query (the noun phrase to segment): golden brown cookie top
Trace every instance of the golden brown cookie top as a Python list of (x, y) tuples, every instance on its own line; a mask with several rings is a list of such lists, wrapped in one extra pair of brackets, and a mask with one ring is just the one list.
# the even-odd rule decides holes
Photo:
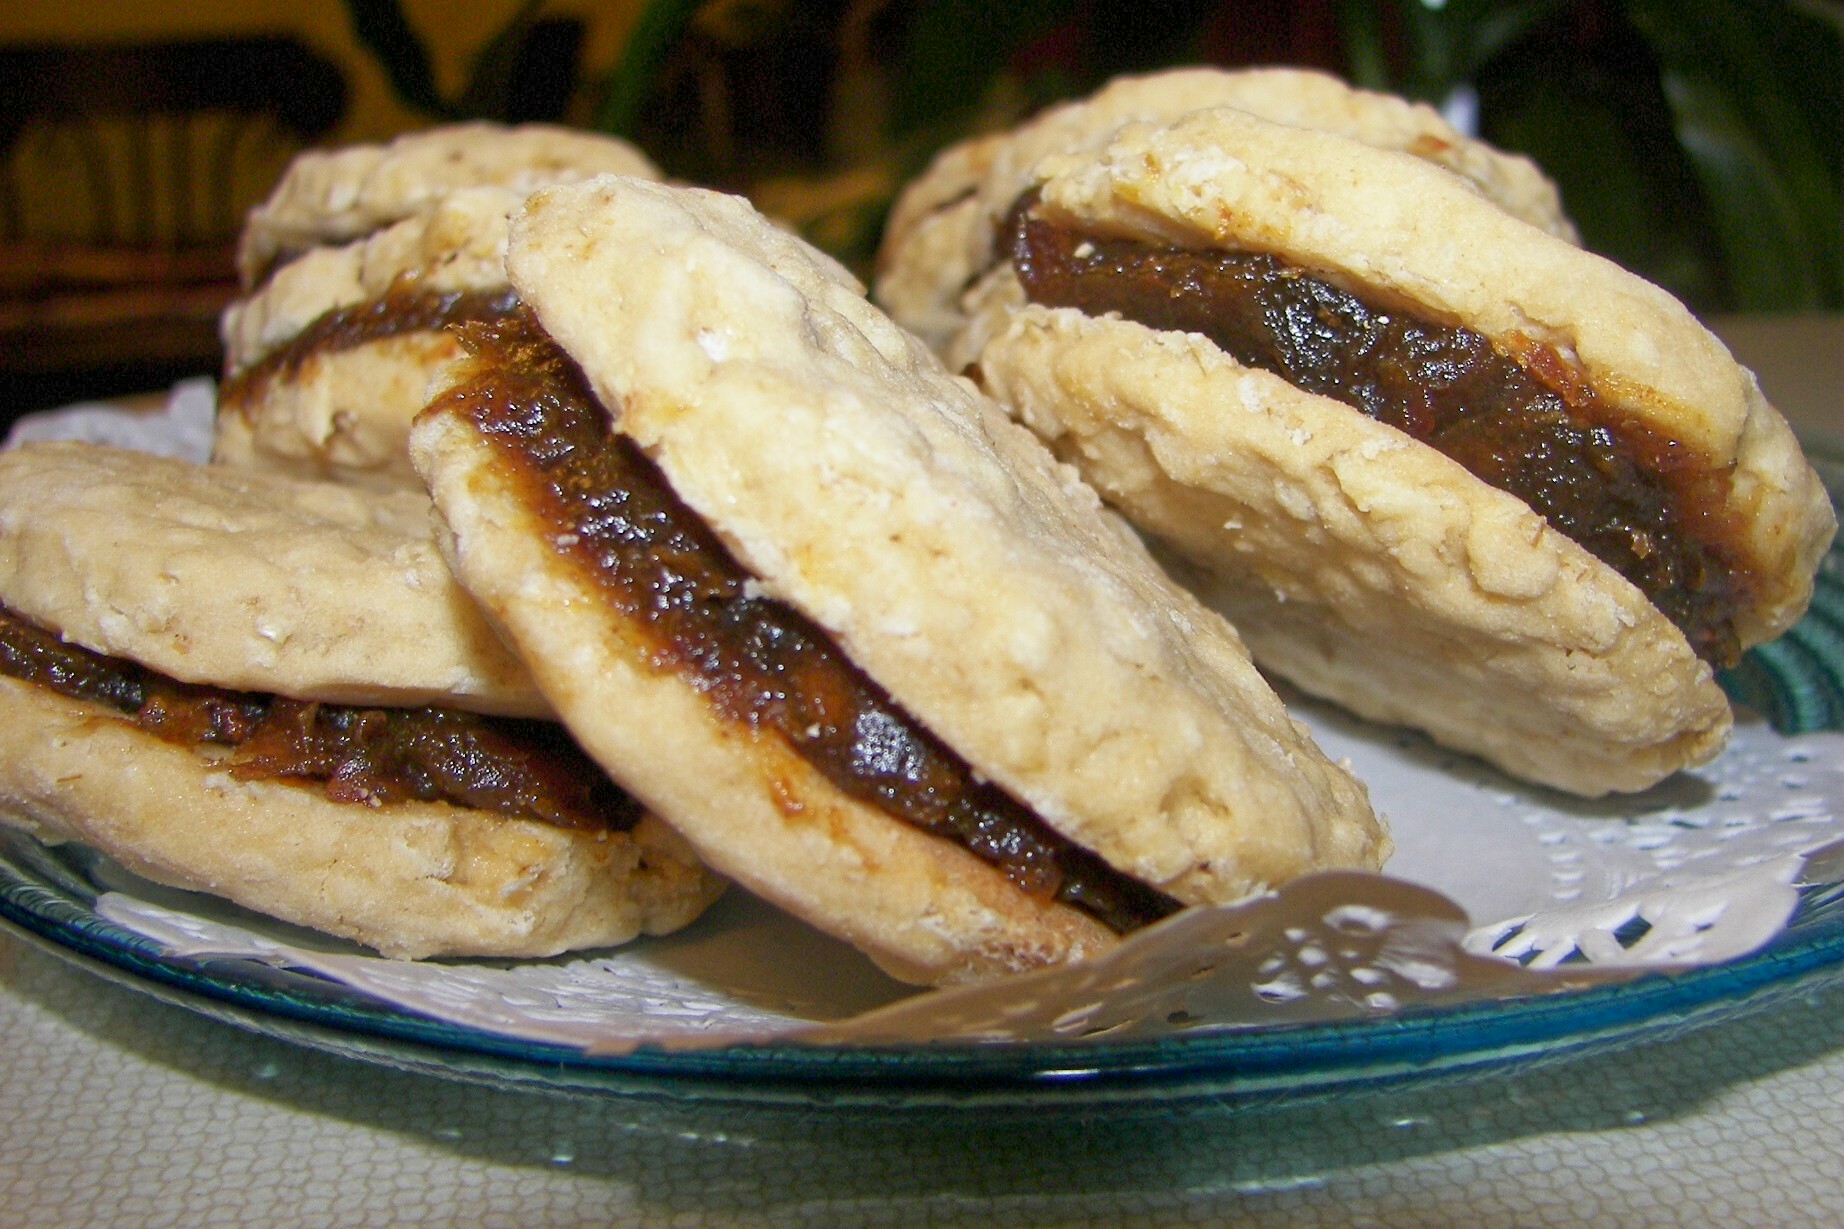
[(129, 659), (184, 681), (343, 703), (399, 705), (438, 704), (493, 713), (539, 716), (549, 712), (521, 663), (506, 649), (467, 594), (455, 583), (437, 547), (427, 496), (411, 492), (381, 493), (190, 463), (93, 445), (49, 442), (0, 453), (0, 604), (97, 652)]
[(657, 169), (637, 148), (617, 138), (549, 125), (508, 126), (474, 121), (404, 135), (386, 144), (360, 144), (327, 151), (311, 151), (297, 157), (269, 197), (249, 214), (239, 252), (239, 267), (247, 287), (258, 283), (276, 262), (321, 244), (346, 242), (417, 213), (456, 188), (498, 185), (524, 194), (546, 183), (568, 182), (607, 172), (657, 178)]

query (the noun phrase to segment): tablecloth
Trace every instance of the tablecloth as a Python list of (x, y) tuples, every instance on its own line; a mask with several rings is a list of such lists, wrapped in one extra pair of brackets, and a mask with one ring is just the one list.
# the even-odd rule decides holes
[(613, 1097), (580, 1097), (473, 1085), (336, 1057), (239, 1030), (99, 978), (10, 936), (0, 936), (0, 1226), (671, 1226), (1245, 1225), (1250, 1226), (1836, 1226), (1844, 1223), (1844, 987), (1817, 988), (1751, 1014), (1671, 1039), (1471, 1083), (1359, 1094), (1320, 1104), (1147, 1121), (861, 1121), (826, 1113), (664, 1112)]

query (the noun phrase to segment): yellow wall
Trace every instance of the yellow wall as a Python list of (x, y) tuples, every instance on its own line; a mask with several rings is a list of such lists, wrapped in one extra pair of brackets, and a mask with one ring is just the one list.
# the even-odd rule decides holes
[[(332, 142), (372, 140), (425, 122), (396, 103), (381, 70), (351, 34), (344, 4), (331, 0), (112, 0), (97, 4), (73, 3), (69, 0), (8, 0), (0, 5), (0, 43), (103, 41), (278, 33), (291, 33), (344, 66), (350, 90), (346, 117), (328, 139)], [(518, 8), (518, 0), (484, 0), (475, 4), (438, 0), (402, 0), (413, 25), (423, 34), (444, 92), (452, 91), (472, 56)], [(585, 72), (594, 76), (613, 64), (642, 0), (557, 0), (544, 6), (544, 15), (579, 16), (586, 24)]]

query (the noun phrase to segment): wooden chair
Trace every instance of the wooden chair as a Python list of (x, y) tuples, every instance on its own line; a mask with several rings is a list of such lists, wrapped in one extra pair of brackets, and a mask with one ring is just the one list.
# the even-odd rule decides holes
[(59, 401), (155, 386), (177, 375), (215, 372), (220, 360), (215, 320), (236, 290), (233, 250), (242, 214), (266, 193), (291, 156), (326, 133), (345, 110), (346, 84), (336, 65), (290, 38), (261, 37), (162, 43), (0, 47), (0, 376), (5, 378), (0, 415)]

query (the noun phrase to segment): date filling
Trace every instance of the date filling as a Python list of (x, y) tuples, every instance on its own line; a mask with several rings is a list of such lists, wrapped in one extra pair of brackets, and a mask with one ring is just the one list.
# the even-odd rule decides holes
[(156, 738), (191, 749), (222, 748), (223, 766), (237, 780), (277, 780), (320, 789), (331, 802), (374, 806), (406, 801), (442, 802), (583, 831), (627, 831), (637, 822), (641, 809), (554, 722), (490, 717), (437, 707), (408, 708), (352, 707), (183, 683), (139, 665), (76, 646), (0, 607), (0, 673), (115, 712)]
[(414, 278), (405, 275), (377, 299), (324, 313), (298, 334), (237, 373), (227, 373), (220, 390), (220, 404), (236, 411), (253, 403), (273, 381), (293, 378), (314, 355), (352, 350), (366, 344), (415, 333), (436, 332), (468, 321), (497, 319), (514, 309), (519, 301), (510, 289), (438, 292), (419, 288)]
[(1502, 349), (1478, 333), (1381, 305), (1268, 254), (1206, 250), (1090, 235), (1033, 216), (1034, 195), (1025, 197), (1011, 214), (1001, 241), (1031, 302), (1101, 315), (1110, 311), (1154, 329), (1201, 333), (1241, 364), (1273, 373), (1309, 392), (1333, 398), (1434, 447), (1488, 484), (1519, 497), (1561, 532), (1632, 582), (1683, 632), (1698, 655), (1718, 667), (1732, 665), (1741, 653), (1734, 620), (1756, 583), (1745, 557), (1742, 520), (1728, 507), (1731, 469), (1700, 458), (1599, 396), (1561, 354), (1533, 341)]
[(1054, 831), (1028, 808), (977, 774), (852, 663), (817, 625), (783, 602), (766, 597), (702, 519), (680, 501), (650, 459), (617, 431), (576, 366), (526, 309), (507, 317), (462, 325), (457, 331), (473, 358), (461, 380), (424, 412), (454, 414), (477, 429), (567, 555), (650, 652), (653, 661), (699, 691), (723, 720), (779, 738), (844, 794), (967, 850), (1036, 898), (1064, 902), (1122, 933), (1178, 910), (1177, 901), (1121, 873)]

